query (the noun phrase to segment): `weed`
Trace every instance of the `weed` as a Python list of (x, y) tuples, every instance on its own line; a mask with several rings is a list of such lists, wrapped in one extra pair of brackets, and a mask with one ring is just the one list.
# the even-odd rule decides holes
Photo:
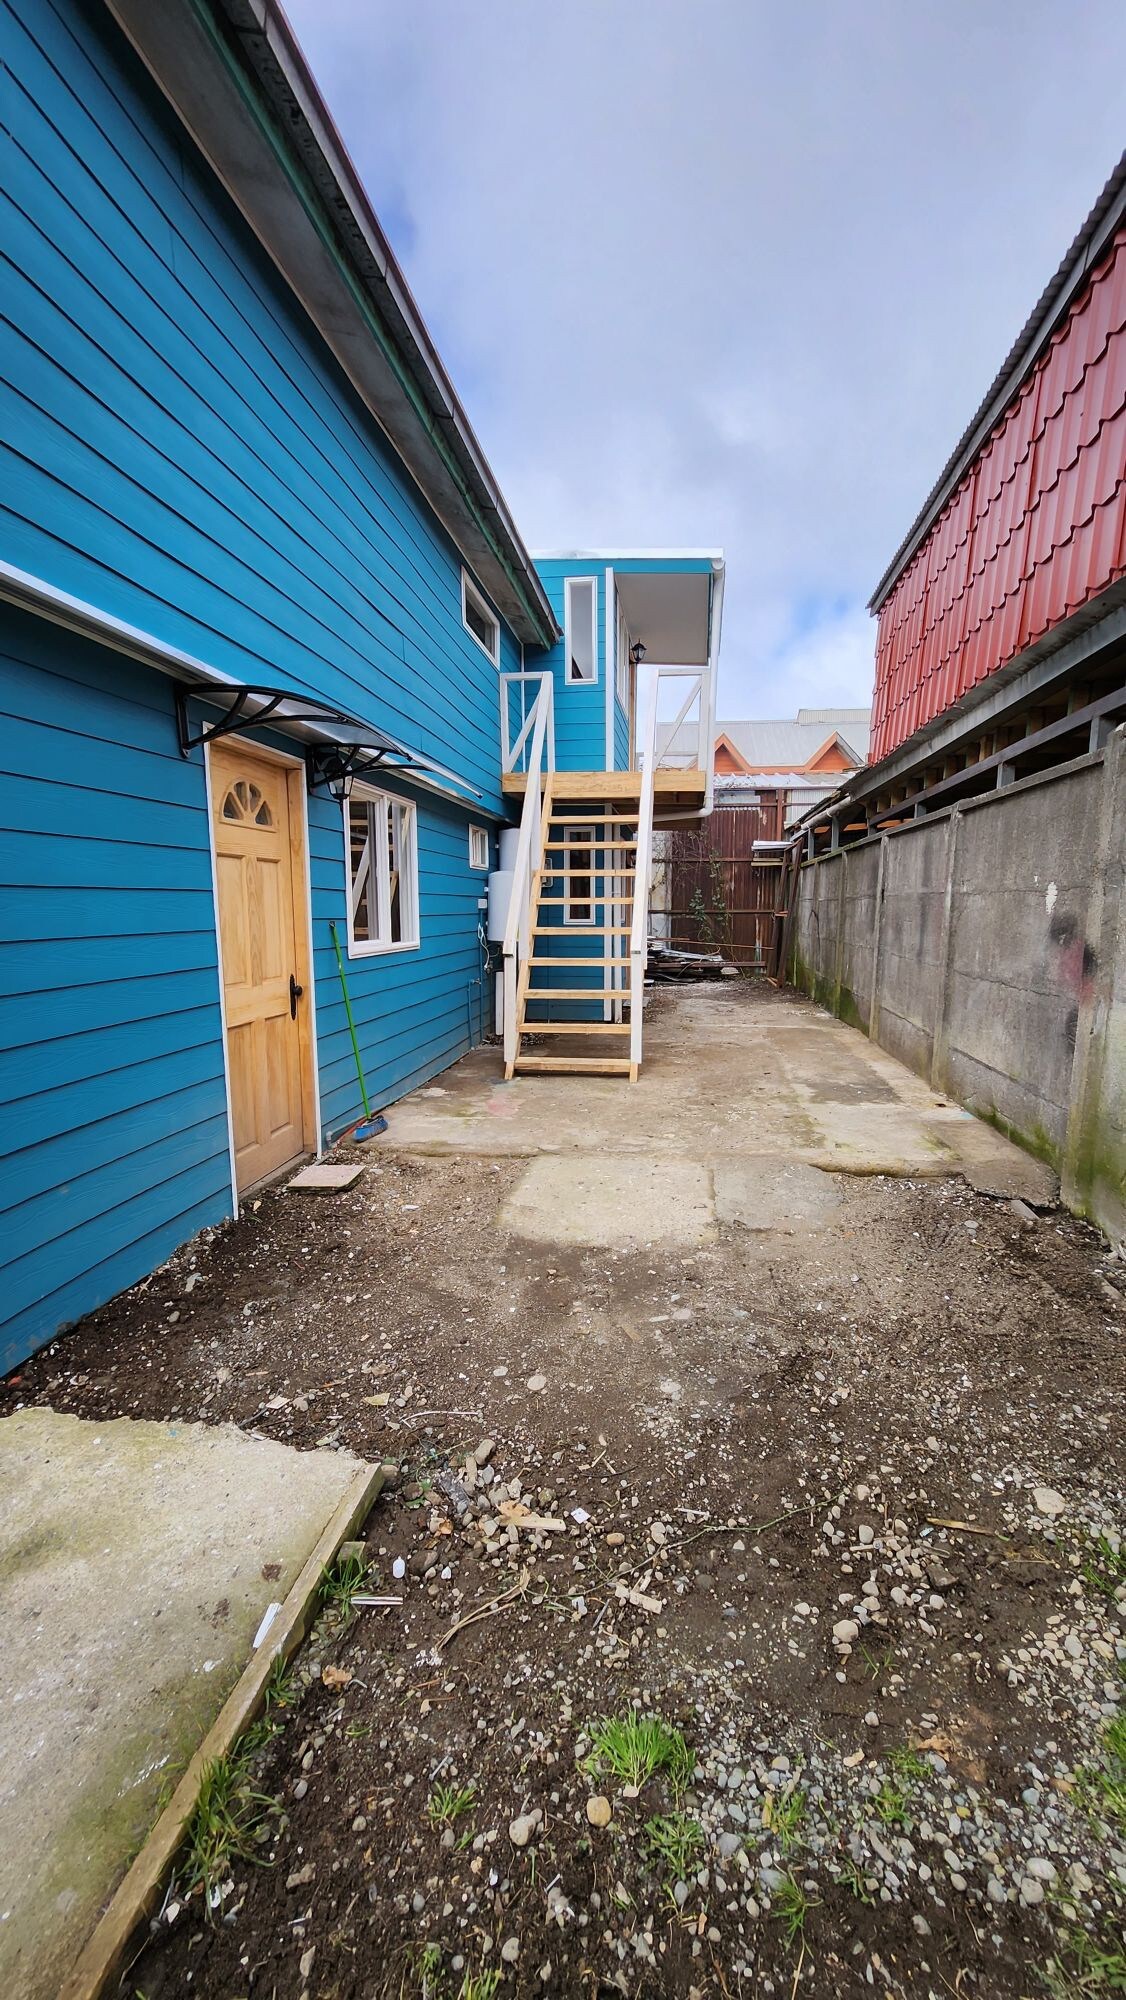
[(1103, 1764), (1099, 1766), (1082, 1768), (1077, 1775), (1077, 1798), (1080, 1805), (1094, 1820), (1108, 1824), (1121, 1836), (1126, 1834), (1126, 1710), (1119, 1712), (1107, 1725), (1104, 1731), (1102, 1745)]
[(254, 1790), (249, 1775), (250, 1752), (243, 1748), (226, 1756), (214, 1759), (205, 1765), (197, 1801), (186, 1834), (187, 1887), (202, 1887), (210, 1903), (214, 1891), (227, 1877), (235, 1859), (264, 1865), (264, 1857), (256, 1850), (264, 1833), (268, 1816), (275, 1807), (275, 1800)]
[(280, 1654), (274, 1661), (264, 1691), (264, 1702), (267, 1713), (275, 1709), (290, 1707), (296, 1701), (299, 1691), (297, 1681), (289, 1662)]
[(592, 1726), (590, 1733), (594, 1746), (593, 1767), (607, 1770), (615, 1777), (638, 1788), (659, 1772), (668, 1778), (673, 1793), (678, 1796), (686, 1787), (693, 1773), (695, 1760), (681, 1733), (656, 1717), (641, 1717), (631, 1711), (624, 1717), (606, 1719)]
[(767, 1794), (763, 1810), (763, 1822), (775, 1836), (780, 1850), (784, 1854), (798, 1843), (805, 1810), (805, 1795), (796, 1785), (779, 1796)]
[(889, 1646), (884, 1654), (880, 1657), (875, 1656), (867, 1645), (862, 1645), (860, 1651), (865, 1663), (865, 1671), (871, 1680), (875, 1681), (879, 1679), (889, 1664), (894, 1654), (894, 1646)]
[(348, 1724), (344, 1731), (344, 1735), (347, 1740), (354, 1741), (366, 1740), (374, 1735), (376, 1727), (374, 1723), (366, 1723), (357, 1721)]
[(908, 1783), (920, 1782), (931, 1776), (931, 1768), (927, 1761), (914, 1749), (904, 1746), (893, 1750), (890, 1754), (889, 1762), (900, 1779)]
[(1077, 1925), (1071, 1925), (1063, 1935), (1061, 1952), (1049, 1959), (1045, 1972), (1045, 1982), (1052, 2000), (1110, 2000), (1110, 1996), (1126, 1993), (1126, 1955), (1119, 1941), (1107, 1946)]
[(839, 1883), (861, 1902), (870, 1906), (874, 1904), (875, 1897), (872, 1892), (875, 1886), (875, 1878), (866, 1878), (861, 1868), (850, 1856), (840, 1864), (837, 1876)]
[(342, 1619), (350, 1618), (353, 1599), (367, 1579), (368, 1566), (360, 1557), (350, 1556), (322, 1569), (320, 1584), (320, 1603), (322, 1608), (336, 1611)]
[(431, 1825), (436, 1827), (452, 1825), (455, 1820), (472, 1808), (475, 1798), (475, 1786), (472, 1782), (468, 1785), (460, 1788), (445, 1784), (438, 1784), (430, 1795), (426, 1810)]
[(818, 1907), (816, 1900), (808, 1896), (791, 1872), (786, 1876), (772, 1899), (771, 1915), (784, 1923), (786, 1943), (791, 1944), (804, 1930), (807, 1915), (812, 1908)]
[(1094, 1591), (1112, 1600), (1119, 1585), (1126, 1581), (1126, 1545), (1115, 1548), (1105, 1535), (1101, 1534), (1091, 1543), (1091, 1552), (1081, 1565), (1081, 1574), (1085, 1583)]
[(895, 1784), (889, 1779), (884, 1779), (873, 1799), (873, 1809), (876, 1816), (884, 1826), (891, 1828), (901, 1828), (906, 1824), (908, 1796), (905, 1789)]
[[(440, 2000), (444, 1990), (441, 1950), (437, 1943), (431, 1941), (409, 1950), (408, 1955), (412, 1972), (416, 1979), (419, 2000)], [(405, 2000), (405, 1986), (400, 1984), (400, 2000)]]
[(488, 1969), (476, 1974), (466, 1972), (459, 1990), (458, 2000), (492, 2000), (497, 1992), (501, 1982), (501, 1972), (497, 1969)]
[(697, 1821), (682, 1813), (676, 1812), (668, 1815), (654, 1816), (646, 1822), (644, 1830), (653, 1859), (661, 1864), (667, 1872), (678, 1880), (683, 1880), (694, 1870), (695, 1860), (702, 1846), (702, 1831)]

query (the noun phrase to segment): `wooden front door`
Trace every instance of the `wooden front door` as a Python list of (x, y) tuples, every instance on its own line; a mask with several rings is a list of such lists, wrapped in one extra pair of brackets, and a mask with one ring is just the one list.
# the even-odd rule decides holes
[(301, 831), (300, 774), (240, 747), (217, 745), (210, 751), (218, 910), (236, 1182), (239, 1194), (314, 1148), (305, 877)]

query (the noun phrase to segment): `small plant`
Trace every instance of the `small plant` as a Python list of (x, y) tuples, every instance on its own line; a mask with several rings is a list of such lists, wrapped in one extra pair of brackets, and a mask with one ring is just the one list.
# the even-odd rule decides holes
[(864, 1669), (866, 1674), (873, 1682), (878, 1680), (887, 1668), (894, 1654), (894, 1646), (889, 1646), (881, 1658), (874, 1654), (867, 1645), (861, 1645), (860, 1652), (865, 1664)]
[(906, 1790), (888, 1779), (884, 1779), (873, 1799), (873, 1809), (876, 1816), (884, 1826), (891, 1828), (901, 1828), (906, 1824), (908, 1799)]
[(931, 1775), (931, 1768), (923, 1757), (915, 1750), (906, 1746), (894, 1749), (890, 1754), (889, 1762), (900, 1779), (909, 1784), (923, 1781)]
[(1044, 1982), (1053, 2000), (1110, 2000), (1110, 1996), (1126, 1993), (1126, 1954), (1118, 1941), (1107, 1945), (1075, 1924), (1068, 1928), (1061, 1942), (1061, 1951), (1048, 1961)]
[(501, 1972), (496, 1969), (487, 1969), (475, 1974), (466, 1971), (459, 1991), (458, 2000), (493, 2000), (501, 1984)]
[(763, 1810), (763, 1822), (775, 1836), (779, 1848), (784, 1855), (798, 1843), (805, 1810), (805, 1794), (795, 1785), (778, 1795), (767, 1794)]
[(644, 1830), (652, 1857), (675, 1879), (681, 1880), (694, 1870), (696, 1859), (702, 1846), (702, 1831), (697, 1821), (682, 1813), (676, 1812), (668, 1815), (654, 1816), (646, 1822)]
[(665, 1775), (675, 1796), (679, 1796), (690, 1781), (696, 1761), (680, 1732), (656, 1717), (642, 1717), (630, 1711), (625, 1717), (604, 1719), (590, 1729), (595, 1754), (590, 1761), (593, 1768), (605, 1770), (638, 1790), (658, 1772)]
[(1082, 1808), (1095, 1820), (1108, 1824), (1121, 1836), (1126, 1836), (1126, 1709), (1114, 1717), (1104, 1730), (1102, 1746), (1103, 1762), (1101, 1766), (1086, 1767), (1078, 1773), (1077, 1798)]
[(863, 1871), (850, 1856), (840, 1864), (837, 1876), (839, 1883), (857, 1899), (868, 1906), (874, 1905), (875, 1897), (873, 1891), (875, 1883), (864, 1875)]
[(809, 1911), (818, 1906), (816, 1900), (807, 1895), (792, 1873), (786, 1875), (772, 1900), (771, 1916), (783, 1922), (787, 1944), (792, 1944), (797, 1937), (802, 1934)]
[(360, 1557), (348, 1556), (323, 1569), (320, 1584), (320, 1601), (322, 1608), (336, 1611), (342, 1619), (350, 1618), (354, 1596), (360, 1591), (368, 1576), (368, 1566)]
[[(408, 1954), (412, 1973), (417, 1981), (418, 2000), (440, 2000), (445, 1990), (442, 1969), (442, 1957), (440, 1948), (436, 1942), (431, 1941), (413, 1948)], [(406, 1986), (400, 1983), (400, 2000), (405, 2000)], [(412, 1981), (412, 1994), (415, 1989)]]
[(1126, 1547), (1115, 1548), (1104, 1533), (1093, 1539), (1090, 1553), (1081, 1565), (1081, 1574), (1085, 1583), (1094, 1591), (1112, 1600), (1118, 1586), (1126, 1581)]
[(457, 1818), (471, 1810), (475, 1799), (475, 1785), (471, 1783), (460, 1788), (445, 1784), (438, 1784), (430, 1795), (426, 1810), (431, 1825), (436, 1827), (452, 1825)]
[(186, 1873), (188, 1889), (202, 1887), (210, 1907), (216, 1890), (227, 1877), (235, 1859), (265, 1866), (264, 1858), (257, 1850), (276, 1801), (252, 1788), (249, 1767), (249, 1753), (245, 1750), (209, 1761), (204, 1768), (199, 1793), (186, 1836)]

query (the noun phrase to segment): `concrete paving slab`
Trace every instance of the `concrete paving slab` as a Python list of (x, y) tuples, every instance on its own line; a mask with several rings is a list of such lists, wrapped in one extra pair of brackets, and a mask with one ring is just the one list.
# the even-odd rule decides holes
[(711, 1176), (701, 1163), (683, 1159), (610, 1158), (573, 1154), (540, 1156), (529, 1165), (501, 1211), (500, 1226), (509, 1233), (545, 1243), (627, 1247), (656, 1242), (666, 1245), (696, 1245), (711, 1241), (715, 1234)]
[(326, 1193), (347, 1191), (361, 1179), (364, 1171), (362, 1166), (357, 1165), (330, 1163), (316, 1163), (303, 1168), (287, 1185), (287, 1191), (303, 1193)]
[(100, 1424), (34, 1407), (0, 1420), (0, 1631), (0, 1991), (7, 2000), (44, 2000), (54, 1995), (159, 1809), (162, 1787), (186, 1763), (241, 1674), (266, 1607), (282, 1600), (362, 1464), (347, 1452), (301, 1452), (224, 1427), (115, 1420)]
[(839, 1185), (832, 1175), (815, 1167), (774, 1155), (737, 1157), (713, 1163), (714, 1198), (717, 1218), (755, 1231), (792, 1233), (798, 1229), (806, 1231), (833, 1223), (842, 1202)]
[(660, 993), (645, 1020), (645, 1058), (638, 1082), (564, 1075), (523, 1076), (506, 1083), (499, 1049), (479, 1048), (444, 1074), (439, 1097), (432, 1086), (401, 1101), (388, 1113), (389, 1131), (365, 1149), (426, 1153), (473, 1153), (496, 1158), (575, 1153), (711, 1160), (766, 1155), (832, 1171), (909, 1176), (965, 1173), (990, 1191), (1042, 1200), (1045, 1171), (999, 1133), (936, 1095), (930, 1085), (861, 1034), (799, 996), (783, 996), (764, 984), (744, 983), (735, 991), (708, 986)]

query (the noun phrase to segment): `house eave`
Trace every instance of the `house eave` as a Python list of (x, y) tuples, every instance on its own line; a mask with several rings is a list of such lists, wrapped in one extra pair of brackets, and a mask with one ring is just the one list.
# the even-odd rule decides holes
[(274, 0), (106, 0), (106, 5), (311, 319), (501, 616), (521, 641), (553, 645), (559, 630), (540, 579), (291, 29)]

